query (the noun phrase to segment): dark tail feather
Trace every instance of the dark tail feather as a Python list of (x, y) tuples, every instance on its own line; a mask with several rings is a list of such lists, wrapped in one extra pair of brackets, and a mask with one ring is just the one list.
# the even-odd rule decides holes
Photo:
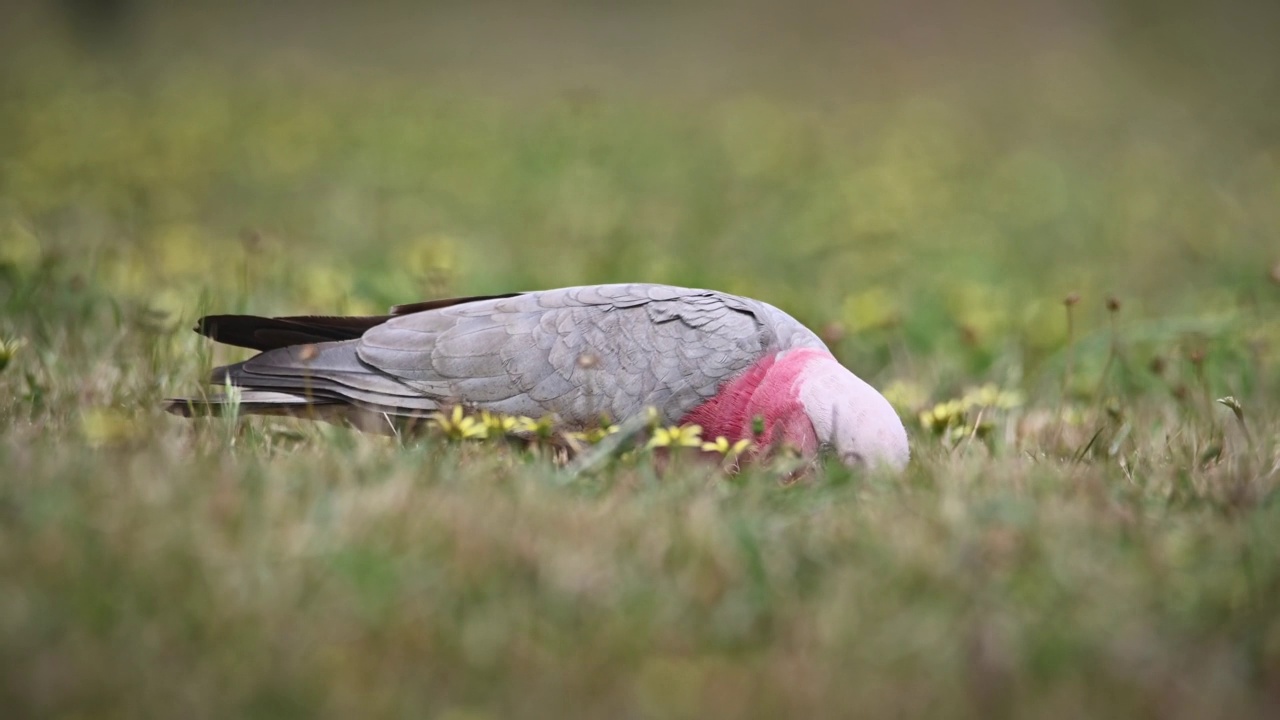
[(515, 297), (524, 293), (517, 292), (501, 294), (463, 297), (440, 299), (397, 305), (391, 308), (392, 316), (399, 316), (439, 309), (475, 302)]
[(212, 315), (200, 318), (194, 331), (221, 343), (262, 351), (303, 344), (349, 340), (358, 338), (370, 329), (379, 325), (396, 316), (444, 308), (479, 301), (512, 297), (521, 293), (441, 299), (397, 306), (393, 308), (390, 315), (368, 316), (306, 316), (266, 317), (247, 315)]
[(194, 331), (218, 342), (261, 351), (266, 351), (296, 345), (357, 339), (370, 329), (387, 321), (391, 316), (356, 316), (348, 317), (302, 316), (272, 318), (247, 315), (214, 315), (200, 318)]

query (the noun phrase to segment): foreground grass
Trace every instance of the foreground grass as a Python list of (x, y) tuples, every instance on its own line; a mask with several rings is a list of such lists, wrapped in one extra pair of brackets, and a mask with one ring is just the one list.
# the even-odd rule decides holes
[(265, 449), (266, 436), (248, 431), (228, 444), (222, 429), (157, 429), (138, 446), (69, 453), (40, 438), (3, 448), (3, 626), (6, 705), (41, 714), (86, 711), (101, 715), (292, 716), (428, 713), (694, 716), (709, 713), (776, 716), (860, 707), (887, 713), (985, 715), (998, 709), (1032, 715), (1260, 716), (1273, 704), (1280, 677), (1280, 503), (1275, 502), (1276, 472), (1239, 455), (1190, 471), (1159, 455), (1134, 479), (1112, 464), (952, 457), (926, 450), (905, 478), (849, 476), (835, 469), (819, 482), (783, 487), (773, 478), (749, 473), (729, 480), (700, 467), (658, 477), (646, 466), (573, 482), (548, 465), (471, 447), (409, 446), (326, 430), (289, 451)]
[[(908, 87), (835, 107), (745, 92), (679, 105), (650, 97), (570, 94), (533, 100), (444, 91), (403, 78), (265, 70), (234, 72), (205, 56), (157, 66), (85, 62), (41, 48), (0, 73), (0, 356), (0, 704), (10, 716), (327, 717), (1039, 716), (1271, 717), (1280, 705), (1280, 256), (1280, 173), (1266, 139), (1271, 107), (1230, 84), (1161, 86), (1134, 61), (1086, 44), (942, 87)], [(775, 302), (821, 330), (841, 359), (893, 397), (910, 429), (915, 456), (904, 477), (856, 475), (831, 466), (791, 484), (764, 467), (731, 477), (682, 459), (660, 474), (643, 458), (576, 479), (546, 460), (486, 444), (362, 437), (341, 428), (256, 419), (188, 423), (158, 411), (161, 397), (188, 392), (223, 359), (186, 329), (203, 311), (362, 312), (428, 296), (640, 279), (724, 288)], [(1009, 402), (947, 406), (990, 382)]]
[(646, 465), (573, 481), (548, 464), (469, 446), (410, 445), (321, 430), (289, 450), (269, 448), (271, 435), (250, 430), (228, 439), (223, 427), (176, 428), (149, 425), (134, 445), (71, 452), (46, 438), (5, 443), (1, 550), (4, 704), (36, 714), (310, 717), (401, 714), (647, 716), (843, 714), (836, 708), (863, 708), (891, 714), (1030, 715), (1262, 716), (1274, 706), (1280, 675), (1280, 519), (1275, 466), (1258, 465), (1246, 452), (1191, 469), (1159, 447), (1133, 478), (1115, 464), (950, 455), (926, 448), (905, 478), (850, 476), (839, 470), (790, 487), (759, 473), (726, 478), (698, 466), (658, 476)]

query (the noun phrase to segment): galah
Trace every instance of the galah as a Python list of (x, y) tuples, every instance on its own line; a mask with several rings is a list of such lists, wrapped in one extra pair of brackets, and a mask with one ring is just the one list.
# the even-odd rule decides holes
[[(360, 317), (214, 315), (200, 319), (196, 331), (219, 342), (262, 351), (248, 360), (213, 370), (212, 383), (241, 388), (237, 402), (241, 412), (349, 419), (377, 419), (385, 425), (397, 418), (425, 417), (456, 407), (533, 418), (553, 416), (563, 432), (599, 426), (602, 417), (619, 422), (654, 409), (663, 423), (700, 424), (705, 438), (748, 439), (763, 448), (785, 444), (808, 456), (831, 450), (847, 465), (904, 468), (910, 456), (905, 428), (895, 411), (882, 395), (839, 363), (818, 336), (782, 310), (763, 302), (715, 291), (653, 284), (613, 284), (432, 301), (394, 307), (389, 315)], [(215, 396), (169, 401), (170, 411), (185, 415), (213, 412), (232, 399)]]

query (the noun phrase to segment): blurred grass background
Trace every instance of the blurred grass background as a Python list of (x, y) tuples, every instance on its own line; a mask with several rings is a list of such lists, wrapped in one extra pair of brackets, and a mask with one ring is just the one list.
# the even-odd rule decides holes
[[(0, 32), (0, 410), (0, 660), (5, 704), (25, 716), (653, 716), (814, 714), (1268, 716), (1280, 702), (1280, 513), (1275, 502), (1280, 338), (1280, 64), (1274, 45), (1280, 14), (1270, 3), (883, 3), (767, 2), (243, 4), (69, 1), (11, 4)], [(916, 461), (905, 480), (847, 477), (785, 489), (764, 472), (724, 482), (695, 469), (658, 476), (642, 465), (571, 483), (542, 462), (431, 443), (404, 448), (330, 428), (256, 422), (191, 426), (157, 413), (159, 398), (190, 392), (214, 361), (240, 356), (210, 349), (186, 328), (203, 312), (362, 313), (426, 297), (638, 280), (712, 287), (768, 300), (821, 331), (848, 366), (892, 395), (913, 433)], [(920, 424), (917, 415), (984, 382), (1022, 393), (1024, 406), (961, 420), (984, 428), (985, 442)], [(1228, 394), (1242, 403), (1245, 423), (1212, 400)]]

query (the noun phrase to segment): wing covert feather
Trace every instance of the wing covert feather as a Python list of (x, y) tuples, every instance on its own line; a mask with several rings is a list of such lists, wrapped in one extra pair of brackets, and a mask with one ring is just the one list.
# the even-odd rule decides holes
[(439, 397), (451, 397), (482, 409), (520, 408), (521, 414), (557, 413), (568, 425), (594, 423), (601, 414), (623, 419), (651, 404), (672, 421), (715, 393), (721, 383), (779, 347), (772, 320), (759, 312), (765, 305), (710, 291), (647, 285), (607, 285), (539, 292), (397, 316), (365, 333), (355, 348), (362, 363)]

